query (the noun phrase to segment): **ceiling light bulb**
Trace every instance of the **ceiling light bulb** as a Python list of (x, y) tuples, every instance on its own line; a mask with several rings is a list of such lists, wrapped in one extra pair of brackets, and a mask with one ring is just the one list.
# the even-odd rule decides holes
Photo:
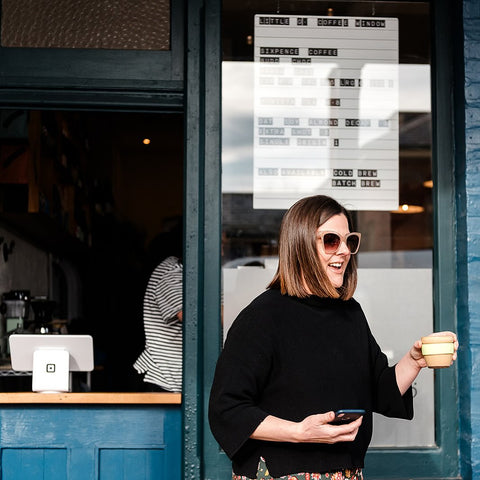
[(412, 214), (421, 213), (425, 211), (424, 207), (420, 205), (402, 204), (395, 210), (391, 211), (391, 213), (400, 214)]

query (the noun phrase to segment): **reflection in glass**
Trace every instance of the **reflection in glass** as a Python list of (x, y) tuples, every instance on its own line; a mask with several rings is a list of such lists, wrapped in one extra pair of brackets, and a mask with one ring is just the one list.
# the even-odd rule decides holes
[[(428, 5), (421, 3), (382, 3), (376, 5), (375, 16), (393, 16), (399, 19), (399, 121), (399, 205), (410, 205), (409, 212), (423, 209), (420, 213), (405, 215), (405, 209), (384, 211), (359, 210), (355, 212), (356, 228), (365, 233), (359, 258), (360, 267), (406, 267), (431, 266), (432, 232), (432, 189), (424, 186), (425, 182), (431, 180), (431, 130), (429, 45), (428, 32), (415, 30), (415, 26), (419, 21), (428, 19)], [(224, 60), (222, 66), (223, 81), (222, 140), (223, 244), (224, 262), (234, 261), (238, 258), (274, 255), (279, 224), (284, 211), (252, 208), (254, 148), (254, 96), (253, 51), (254, 13), (275, 13), (267, 2), (251, 2), (251, 8), (240, 8), (227, 0), (224, 4)], [(280, 14), (326, 15), (328, 2), (295, 2), (295, 9), (280, 2)], [(371, 6), (360, 2), (336, 2), (334, 15), (372, 15)]]
[[(355, 229), (362, 233), (362, 244), (358, 254), (359, 282), (355, 297), (360, 302), (378, 341), (392, 364), (399, 360), (399, 355), (409, 348), (411, 340), (432, 329), (433, 319), (432, 288), (432, 263), (433, 233), (430, 71), (430, 33), (429, 4), (425, 2), (347, 2), (303, 1), (294, 2), (254, 0), (245, 3), (223, 0), (222, 125), (222, 196), (223, 316), (224, 336), (239, 311), (266, 287), (276, 270), (278, 232), (285, 208), (254, 208), (254, 120), (254, 15), (261, 14), (372, 17), (398, 17), (399, 36), (398, 91), (398, 207), (382, 210), (353, 210)], [(376, 417), (372, 446), (386, 447), (429, 446), (435, 445), (433, 386), (433, 375), (428, 371), (422, 373), (414, 386), (416, 417), (406, 424), (392, 423), (390, 419)], [(395, 338), (394, 345), (388, 338)]]

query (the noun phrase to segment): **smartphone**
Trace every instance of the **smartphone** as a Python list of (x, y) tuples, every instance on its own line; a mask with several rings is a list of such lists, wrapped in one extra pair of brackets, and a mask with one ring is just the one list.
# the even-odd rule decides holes
[(343, 409), (335, 412), (335, 418), (330, 424), (334, 425), (338, 425), (347, 424), (357, 419), (362, 416), (366, 413), (364, 409)]

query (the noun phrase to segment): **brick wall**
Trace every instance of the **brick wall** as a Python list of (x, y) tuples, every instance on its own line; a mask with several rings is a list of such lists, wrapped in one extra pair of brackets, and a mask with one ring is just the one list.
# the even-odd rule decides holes
[(466, 287), (465, 305), (462, 305), (461, 298), (465, 293), (459, 292), (460, 305), (459, 312), (459, 332), (463, 345), (459, 368), (460, 373), (459, 377), (460, 407), (460, 443), (462, 478), (480, 478), (480, 303), (480, 2), (476, 0), (464, 0), (463, 5), (464, 47), (464, 63), (465, 81), (464, 85), (465, 105), (465, 172), (463, 185), (460, 184), (460, 194), (464, 196), (462, 201), (464, 208), (459, 208), (460, 224), (464, 227), (458, 229), (459, 247), (460, 254), (462, 254), (462, 241), (465, 245), (464, 252), (465, 265), (462, 264), (459, 256), (459, 272), (465, 271), (465, 284), (461, 279), (459, 286)]

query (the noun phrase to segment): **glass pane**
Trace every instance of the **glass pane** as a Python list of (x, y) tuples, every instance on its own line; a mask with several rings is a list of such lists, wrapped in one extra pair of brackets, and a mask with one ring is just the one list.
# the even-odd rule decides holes
[[(378, 188), (388, 195), (380, 169), (349, 168), (335, 173), (311, 155), (310, 168), (297, 168), (306, 159), (296, 155), (303, 144), (294, 136), (303, 134), (311, 144), (311, 135), (317, 135), (316, 141), (335, 161), (335, 121), (347, 121), (346, 111), (334, 110), (349, 97), (340, 88), (348, 86), (348, 75), (324, 76), (308, 73), (318, 55), (331, 56), (336, 62), (338, 53), (330, 47), (309, 50), (310, 60), (292, 48), (293, 30), (285, 29), (262, 52), (255, 44), (259, 23), (279, 22), (278, 18), (288, 18), (297, 25), (310, 26), (311, 17), (321, 18), (325, 24), (334, 24), (329, 19), (363, 18), (368, 26), (378, 19), (396, 19), (398, 30), (398, 59), (395, 63), (398, 108), (388, 121), (393, 125), (395, 156), (390, 165), (397, 175), (391, 183), (396, 192), (389, 204), (382, 200), (370, 202), (368, 208), (353, 208), (355, 228), (363, 234), (359, 258), (359, 282), (355, 298), (360, 301), (376, 337), (392, 364), (398, 361), (414, 339), (432, 330), (433, 320), (432, 295), (432, 251), (433, 247), (430, 67), (430, 15), (428, 2), (284, 2), (250, 1), (247, 5), (229, 0), (223, 0), (223, 67), (222, 152), (224, 324), (225, 333), (240, 310), (265, 288), (276, 269), (278, 232), (288, 194), (293, 201), (309, 194), (328, 194), (338, 199), (349, 208), (347, 191), (351, 175), (356, 179), (355, 187)], [(421, 374), (415, 384), (416, 419), (409, 423), (376, 418), (373, 446), (429, 446), (434, 444), (433, 375), (427, 370)], [(274, 192), (273, 181), (259, 179), (258, 156), (260, 140), (267, 130), (272, 140), (266, 154), (271, 156), (272, 171), (264, 171), (265, 175), (295, 174), (296, 181), (285, 180), (285, 193), (276, 191), (270, 196), (278, 200), (256, 203), (259, 181)], [(297, 116), (280, 115), (276, 105), (272, 106), (270, 115), (259, 116), (256, 110), (265, 97), (256, 93), (268, 91), (270, 85), (276, 102), (298, 101)], [(314, 175), (327, 175), (327, 183), (311, 183), (314, 187), (300, 189), (295, 199), (295, 183), (306, 185)], [(362, 145), (359, 136), (358, 145), (353, 145), (353, 160), (376, 151), (371, 147)], [(298, 128), (306, 118), (331, 121), (314, 129)], [(370, 64), (383, 54), (384, 41), (372, 46)], [(310, 98), (319, 110), (328, 101), (330, 116), (315, 115)], [(292, 161), (282, 158), (281, 143), (295, 145), (285, 156), (292, 155)], [(365, 80), (352, 74), (352, 80), (359, 89), (366, 86)], [(371, 77), (370, 85), (382, 86), (383, 79)], [(360, 48), (351, 58), (360, 59), (367, 54)], [(308, 44), (309, 33), (293, 40)], [(388, 341), (388, 333), (394, 331), (395, 345)], [(371, 116), (375, 118), (375, 108), (368, 105)], [(263, 15), (256, 24), (255, 17), (258, 13)], [(261, 104), (264, 113), (270, 107)], [(297, 92), (289, 85), (299, 85)], [(334, 189), (333, 184), (347, 187)], [(288, 54), (296, 59), (286, 61)]]
[(115, 0), (111, 1), (79, 0), (60, 0), (53, 2), (46, 0), (2, 0), (1, 47), (54, 48), (112, 49), (133, 50), (170, 50), (170, 0), (146, 1)]

